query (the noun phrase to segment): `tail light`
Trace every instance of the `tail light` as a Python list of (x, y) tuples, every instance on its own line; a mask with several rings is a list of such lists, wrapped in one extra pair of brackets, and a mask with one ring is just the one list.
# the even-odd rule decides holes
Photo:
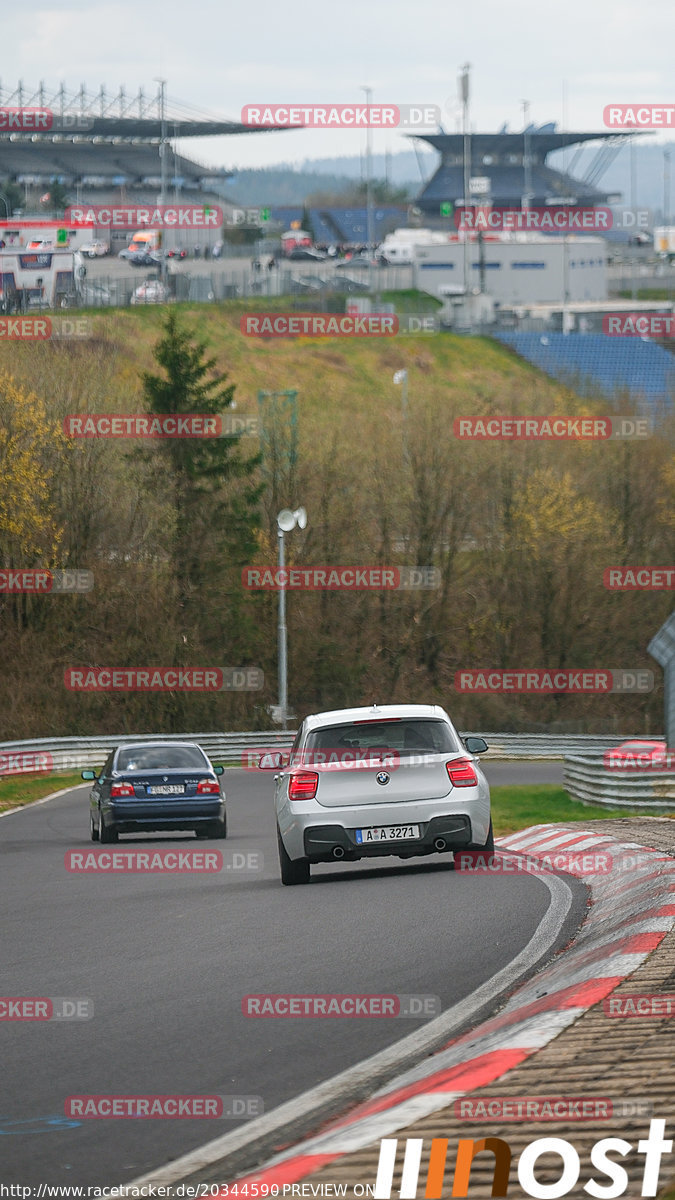
[(290, 775), (289, 786), (289, 799), (294, 800), (309, 800), (315, 797), (318, 785), (318, 772), (299, 771)]
[(121, 797), (135, 796), (135, 790), (132, 784), (127, 782), (111, 784), (110, 798)]
[(453, 786), (463, 787), (464, 786), (477, 786), (478, 780), (471, 759), (459, 758), (445, 764), (449, 778)]
[(220, 784), (216, 781), (207, 779), (203, 779), (198, 783), (197, 790), (197, 794), (220, 794)]

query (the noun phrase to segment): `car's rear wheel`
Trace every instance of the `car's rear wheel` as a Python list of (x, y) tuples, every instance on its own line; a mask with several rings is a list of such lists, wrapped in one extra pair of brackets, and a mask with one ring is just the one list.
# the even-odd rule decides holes
[(460, 856), (461, 861), (464, 870), (470, 870), (472, 864), (477, 868), (490, 868), (494, 861), (494, 840), (492, 819), (491, 819), (485, 844), (482, 846), (471, 846), (470, 848), (457, 850), (454, 854)]
[(208, 837), (214, 839), (223, 839), (227, 837), (227, 824), (226, 817), (223, 817), (222, 821), (220, 820), (211, 823), (208, 830)]
[(93, 813), (90, 813), (90, 837), (93, 842), (99, 841), (99, 830), (95, 825), (93, 817)]
[(106, 827), (101, 814), (99, 814), (99, 839), (101, 843), (106, 844), (114, 843), (118, 842), (119, 835), (117, 830)]
[(282, 884), (286, 886), (305, 884), (310, 882), (310, 865), (307, 859), (291, 860), (286, 851), (279, 830), (277, 826), (277, 835), (279, 858)]

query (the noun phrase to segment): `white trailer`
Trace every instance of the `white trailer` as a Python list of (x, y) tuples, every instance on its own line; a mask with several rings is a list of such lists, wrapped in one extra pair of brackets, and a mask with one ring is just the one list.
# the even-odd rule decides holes
[(661, 254), (668, 257), (669, 261), (675, 260), (675, 226), (655, 227), (653, 232), (654, 242), (654, 249), (656, 253)]
[[(400, 228), (386, 235), (384, 240), (376, 249), (376, 257), (390, 264), (403, 265), (411, 265), (414, 261), (414, 248), (418, 245), (431, 246), (445, 244), (453, 239), (453, 234), (424, 228)], [(457, 236), (453, 231), (455, 241)]]
[(66, 308), (75, 303), (77, 286), (82, 276), (83, 263), (78, 252), (54, 249), (34, 251), (0, 249), (0, 311), (7, 313), (26, 311), (32, 308)]

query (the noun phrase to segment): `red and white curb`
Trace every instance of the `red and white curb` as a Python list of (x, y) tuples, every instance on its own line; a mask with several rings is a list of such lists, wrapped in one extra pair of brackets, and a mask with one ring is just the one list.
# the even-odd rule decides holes
[[(296, 1183), (344, 1155), (358, 1151), (433, 1112), (452, 1106), (456, 1099), (494, 1082), (544, 1046), (610, 993), (643, 963), (675, 924), (675, 859), (658, 851), (570, 826), (541, 825), (496, 841), (500, 849), (540, 860), (570, 853), (566, 872), (584, 878), (591, 888), (592, 908), (573, 945), (514, 993), (499, 1015), (452, 1041), (417, 1066), (400, 1075), (344, 1117), (329, 1124), (322, 1132), (291, 1147), (236, 1182), (279, 1185)], [(617, 866), (610, 873), (584, 874), (583, 854), (601, 856), (605, 851)]]

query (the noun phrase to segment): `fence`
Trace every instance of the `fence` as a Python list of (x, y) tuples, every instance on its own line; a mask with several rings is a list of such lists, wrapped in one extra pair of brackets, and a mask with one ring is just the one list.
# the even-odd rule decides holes
[[(279, 262), (273, 270), (265, 268), (255, 271), (250, 263), (242, 259), (240, 265), (214, 266), (210, 264), (200, 270), (197, 263), (192, 270), (182, 266), (174, 273), (170, 268), (166, 281), (169, 297), (179, 301), (206, 302), (236, 299), (293, 296), (309, 298), (352, 295), (404, 290), (412, 286), (411, 269), (406, 267), (371, 268), (365, 270), (357, 266), (338, 269), (331, 265), (309, 268), (302, 263)], [(77, 295), (72, 298), (72, 307), (103, 308), (128, 306), (139, 285), (150, 279), (159, 279), (160, 269), (158, 265), (134, 269), (134, 276), (91, 270), (79, 286)]]
[[(282, 750), (290, 748), (295, 734), (290, 731), (218, 732), (168, 735), (160, 734), (121, 734), (109, 736), (71, 737), (0, 743), (0, 764), (11, 756), (37, 754), (50, 755), (55, 770), (75, 770), (102, 766), (111, 750), (121, 743), (157, 740), (197, 742), (212, 761), (231, 764), (241, 763), (244, 752), (275, 748)], [(609, 735), (478, 733), (472, 730), (473, 736), (483, 736), (488, 743), (489, 753), (483, 757), (488, 760), (532, 760), (561, 759), (566, 755), (585, 751), (604, 750), (622, 742), (626, 738)]]
[(610, 769), (605, 766), (602, 754), (571, 753), (565, 757), (564, 778), (563, 786), (572, 798), (600, 806), (628, 808), (632, 810), (649, 809), (673, 809), (675, 805), (675, 775), (673, 771)]

